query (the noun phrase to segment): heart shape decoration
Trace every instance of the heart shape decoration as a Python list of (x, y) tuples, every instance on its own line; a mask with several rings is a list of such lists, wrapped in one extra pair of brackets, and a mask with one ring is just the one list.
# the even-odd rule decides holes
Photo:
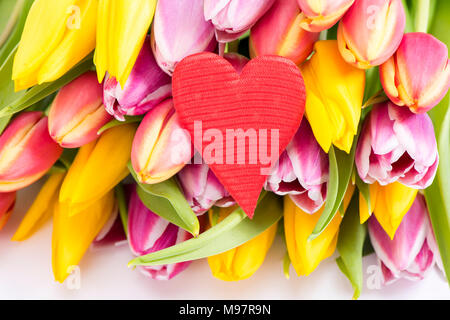
[(306, 94), (303, 78), (298, 68), (291, 60), (278, 56), (261, 56), (249, 61), (239, 75), (234, 68), (227, 60), (213, 53), (199, 53), (183, 59), (177, 66), (173, 75), (173, 101), (182, 126), (189, 131), (195, 147), (223, 185), (248, 216), (252, 218), (260, 194), (268, 175), (282, 153), (298, 129), (304, 114)]

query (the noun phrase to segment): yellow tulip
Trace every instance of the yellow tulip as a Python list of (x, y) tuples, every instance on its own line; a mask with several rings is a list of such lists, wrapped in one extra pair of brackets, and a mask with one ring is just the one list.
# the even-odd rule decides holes
[(52, 264), (55, 280), (62, 283), (71, 272), (73, 266), (77, 266), (92, 242), (107, 222), (115, 209), (114, 191), (111, 191), (87, 208), (79, 212), (75, 215), (71, 215), (71, 210), (63, 203), (56, 203), (54, 213), (52, 243)]
[(95, 47), (98, 0), (35, 0), (29, 12), (14, 61), (12, 77), (15, 83), (16, 91), (23, 90), (35, 85), (56, 80), (62, 76), (91, 52)]
[[(237, 281), (246, 279), (252, 276), (259, 268), (262, 264), (265, 258), (267, 253), (271, 246), (275, 237), (277, 229), (277, 222), (275, 224), (259, 235), (251, 240), (235, 248), (220, 254), (214, 256), (208, 257), (208, 262), (213, 275), (215, 277), (221, 280), (228, 281)], [(220, 221), (230, 214), (236, 207), (229, 208), (220, 208), (219, 221)], [(210, 220), (212, 220), (212, 210), (210, 210)]]
[(24, 241), (33, 235), (45, 222), (51, 218), (53, 213), (55, 204), (58, 201), (59, 189), (65, 175), (64, 173), (55, 173), (50, 176), (44, 184), (33, 203), (27, 212), (21, 223), (12, 238), (12, 241)]
[(338, 49), (337, 40), (317, 41), (314, 47), (315, 52), (309, 61), (304, 63), (301, 68), (305, 83), (307, 96), (306, 103), (306, 115), (310, 123), (315, 136), (324, 151), (328, 152), (332, 144), (348, 153), (350, 152), (354, 137), (357, 133), (363, 99), (365, 84), (365, 72), (346, 63), (341, 56)]
[(102, 82), (106, 72), (119, 81), (123, 88), (128, 78), (139, 54), (152, 21), (156, 6), (156, 0), (99, 0), (97, 39), (97, 43), (94, 61), (97, 68), (98, 82)]
[(416, 197), (418, 190), (406, 186), (398, 182), (391, 183), (383, 187), (376, 182), (370, 185), (370, 211), (366, 201), (362, 194), (359, 195), (360, 217), (361, 223), (364, 223), (370, 216), (373, 212), (375, 214), (376, 218), (391, 239), (393, 239), (398, 228), (403, 218), (411, 207)]
[[(336, 248), (339, 229), (342, 219), (341, 213), (337, 212), (333, 219), (323, 232), (316, 238), (312, 240), (308, 240), (318, 221), (323, 211), (325, 205), (318, 211), (313, 214), (309, 214), (305, 212), (292, 201), (289, 196), (284, 196), (284, 216), (285, 238), (289, 256), (292, 264), (298, 276), (304, 275), (307, 276), (316, 269), (320, 262), (333, 254)], [(350, 184), (346, 192), (343, 202), (344, 211), (348, 207), (354, 191), (355, 187)]]
[(136, 128), (135, 124), (125, 124), (110, 129), (104, 133), (95, 141), (81, 147), (63, 182), (60, 193), (59, 202), (64, 203), (73, 209), (73, 212), (79, 211), (88, 207), (104, 196), (129, 174), (127, 166), (130, 159), (132, 142)]

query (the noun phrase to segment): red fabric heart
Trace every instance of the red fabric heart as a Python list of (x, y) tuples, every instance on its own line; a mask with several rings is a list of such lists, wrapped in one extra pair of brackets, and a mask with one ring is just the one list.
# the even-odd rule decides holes
[[(258, 140), (256, 149), (249, 147), (251, 138), (246, 138), (245, 150), (235, 139), (233, 145), (227, 143), (227, 130), (241, 129), (253, 136), (249, 130), (254, 129), (259, 139), (267, 142), (267, 155), (271, 155), (271, 129), (279, 130), (278, 155), (282, 153), (299, 128), (305, 109), (305, 88), (302, 76), (297, 66), (288, 59), (277, 56), (261, 56), (251, 60), (239, 75), (228, 61), (217, 55), (210, 53), (201, 53), (187, 57), (178, 64), (173, 75), (173, 101), (182, 126), (190, 132), (195, 148), (204, 155), (204, 159), (224, 186), (248, 216), (252, 219), (258, 198), (268, 175), (261, 174), (261, 169), (270, 167), (270, 165), (261, 163), (262, 158), (259, 154), (262, 144)], [(212, 164), (210, 159), (206, 159), (212, 148), (210, 143), (220, 146), (217, 136), (206, 142), (205, 132), (215, 134), (222, 133), (223, 149), (216, 148), (216, 152), (211, 153), (217, 162)], [(201, 121), (202, 131), (200, 135), (195, 132), (194, 123)], [(261, 129), (267, 129), (267, 139), (263, 139), (263, 135)], [(237, 152), (241, 152), (241, 161), (238, 165)], [(227, 156), (234, 157), (234, 163), (230, 162)], [(276, 162), (277, 158), (272, 163), (272, 167)], [(222, 164), (218, 159), (223, 158)], [(242, 156), (246, 155), (244, 162)]]

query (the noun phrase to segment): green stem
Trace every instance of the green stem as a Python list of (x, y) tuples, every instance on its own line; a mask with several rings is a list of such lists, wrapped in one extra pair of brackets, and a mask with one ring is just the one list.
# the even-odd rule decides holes
[(418, 32), (425, 32), (425, 34), (428, 30), (429, 21), (430, 13), (430, 0), (417, 0), (417, 2), (415, 14), (415, 31)]
[(115, 190), (119, 208), (119, 212), (121, 220), (125, 233), (128, 239), (128, 213), (126, 201), (125, 196), (124, 189), (122, 184), (118, 184)]

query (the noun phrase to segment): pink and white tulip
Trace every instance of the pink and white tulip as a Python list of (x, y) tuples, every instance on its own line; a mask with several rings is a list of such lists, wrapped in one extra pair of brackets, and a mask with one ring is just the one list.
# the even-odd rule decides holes
[(263, 55), (277, 55), (285, 57), (292, 60), (295, 64), (299, 65), (310, 55), (313, 50), (314, 43), (319, 39), (319, 33), (315, 32), (309, 32), (299, 26), (302, 18), (302, 14), (296, 0), (277, 0), (265, 15), (252, 27), (250, 37), (250, 53), (252, 57)]
[[(191, 236), (189, 233), (155, 214), (146, 207), (140, 200), (135, 187), (131, 193), (128, 210), (128, 232), (129, 244), (132, 252), (137, 256), (145, 255), (154, 252), (164, 249), (189, 239)], [(147, 276), (153, 279), (160, 280), (169, 280), (184, 270), (189, 266), (190, 261), (186, 262), (157, 266), (140, 266), (139, 269)]]
[(366, 69), (380, 65), (386, 61), (392, 56), (399, 46), (403, 36), (406, 22), (405, 12), (401, 0), (357, 0), (344, 16), (341, 21), (338, 28), (338, 43), (340, 52), (343, 58), (349, 63), (361, 69)]
[(282, 154), (277, 165), (267, 180), (264, 188), (279, 195), (288, 195), (295, 203), (299, 207), (304, 211), (311, 214), (315, 212), (321, 208), (325, 201), (327, 192), (328, 173), (329, 167), (328, 158), (326, 154), (315, 139), (310, 126), (304, 118), (299, 129), (287, 148)]
[(206, 20), (212, 22), (216, 30), (216, 37), (219, 42), (230, 42), (237, 39), (254, 25), (265, 13), (272, 5), (275, 0), (204, 0), (204, 16)]
[(301, 27), (310, 32), (319, 32), (330, 28), (339, 21), (342, 17), (353, 4), (356, 0), (297, 0), (298, 4), (302, 10)]
[(192, 145), (189, 133), (181, 128), (178, 118), (174, 108), (172, 99), (168, 99), (158, 105), (148, 112), (139, 126), (133, 141), (131, 157), (132, 165), (137, 175), (138, 179), (141, 183), (154, 184), (161, 182), (170, 178), (180, 171), (190, 160), (192, 156)]
[(386, 62), (380, 66), (380, 77), (384, 90), (392, 102), (398, 105), (408, 107), (413, 113), (422, 113), (426, 112), (438, 104), (446, 94), (450, 86), (450, 68), (448, 56), (448, 50), (446, 45), (431, 35), (424, 33), (409, 33), (404, 35), (403, 39), (396, 53)]
[(0, 192), (9, 192), (18, 190), (28, 186), (36, 181), (40, 178), (50, 169), (60, 156), (63, 150), (50, 136), (48, 130), (48, 119), (42, 112), (35, 111), (31, 112), (24, 112), (18, 115), (8, 126), (0, 137)]
[(113, 119), (106, 111), (102, 103), (102, 87), (98, 82), (95, 72), (89, 71), (62, 88), (57, 95), (50, 109), (48, 123), (50, 136), (61, 146), (65, 148), (78, 148), (98, 138), (98, 130), (111, 120)]
[(228, 207), (234, 205), (235, 202), (231, 196), (206, 164), (188, 164), (178, 173), (178, 179), (185, 195), (186, 199), (195, 213), (198, 215), (202, 215), (215, 205), (221, 207)]
[(16, 191), (12, 192), (0, 193), (0, 231), (3, 228), (9, 219), (13, 211), (16, 199)]
[(150, 36), (147, 37), (130, 74), (123, 89), (118, 81), (113, 77), (112, 78), (107, 74), (104, 83), (104, 92), (103, 101), (107, 111), (117, 119), (123, 121), (125, 115), (131, 116), (144, 114), (162, 101), (171, 96), (172, 91), (171, 84), (171, 78), (159, 67), (151, 50), (150, 45)]
[(159, 66), (167, 73), (171, 76), (177, 63), (187, 56), (204, 51), (214, 51), (217, 45), (214, 35), (214, 27), (210, 21), (206, 21), (203, 12), (203, 0), (159, 0), (157, 4), (152, 30), (151, 45), (154, 55)]
[(374, 106), (363, 128), (357, 148), (355, 161), (359, 175), (363, 181), (370, 184), (376, 181), (383, 185), (397, 181), (409, 187), (423, 189), (429, 186), (433, 181), (437, 168), (439, 160), (437, 145), (432, 122), (427, 114), (414, 114), (407, 109), (397, 106), (391, 102), (386, 102)]
[(379, 261), (384, 284), (387, 285), (401, 278), (406, 278), (412, 280), (422, 280), (434, 265), (438, 252), (431, 249), (429, 243), (430, 237), (434, 237), (430, 223), (427, 209), (424, 197), (420, 194), (418, 194), (412, 206), (403, 219), (392, 241), (373, 215), (369, 220), (368, 227), (371, 242)]

